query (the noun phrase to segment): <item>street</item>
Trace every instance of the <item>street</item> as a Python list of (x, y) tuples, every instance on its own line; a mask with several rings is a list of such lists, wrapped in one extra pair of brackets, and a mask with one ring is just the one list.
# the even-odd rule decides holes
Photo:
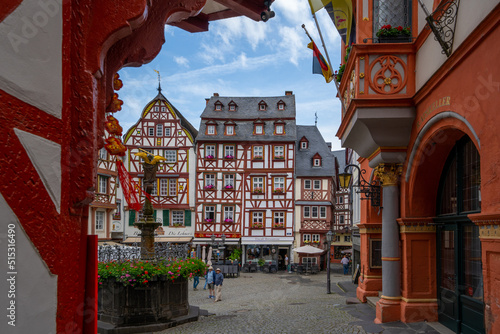
[[(346, 299), (351, 299), (355, 294), (355, 287), (350, 281), (350, 277), (335, 272), (331, 273), (331, 294), (326, 294), (326, 284), (327, 276), (325, 272), (313, 275), (300, 275), (281, 271), (276, 274), (254, 273), (241, 273), (240, 278), (225, 278), (222, 291), (222, 301), (216, 302), (208, 298), (208, 290), (202, 290), (206, 280), (201, 279), (198, 291), (194, 291), (190, 282), (189, 298), (190, 304), (208, 311), (212, 315), (201, 317), (199, 321), (185, 324), (159, 332), (164, 334), (185, 333), (385, 333), (411, 334), (416, 333), (448, 333), (445, 331), (437, 330), (425, 323), (405, 324), (398, 322), (381, 325), (374, 324), (375, 309), (367, 304), (346, 304)], [(340, 282), (342, 287), (351, 291), (345, 292), (336, 284)]]

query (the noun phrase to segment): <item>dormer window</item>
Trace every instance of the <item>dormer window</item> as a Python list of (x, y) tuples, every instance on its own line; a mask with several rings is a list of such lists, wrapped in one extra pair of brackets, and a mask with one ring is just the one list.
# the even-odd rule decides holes
[(263, 100), (259, 102), (259, 111), (266, 111), (267, 109), (267, 105)]
[(316, 153), (313, 157), (313, 167), (321, 167), (322, 165), (322, 159), (321, 155), (318, 154), (320, 153)]
[(225, 135), (234, 135), (234, 125), (230, 124), (232, 125), (225, 125)]
[(222, 111), (223, 107), (223, 105), (220, 101), (216, 101), (214, 105), (215, 105), (215, 111)]
[(309, 148), (308, 145), (308, 141), (304, 136), (300, 141), (300, 142), (299, 146), (301, 150), (305, 150)]
[(281, 111), (285, 110), (285, 104), (281, 99), (277, 104), (278, 110)]
[(231, 101), (228, 105), (229, 111), (234, 111), (232, 112), (236, 111), (237, 106), (235, 102), (233, 101)]
[(265, 123), (263, 121), (259, 120), (258, 120), (254, 122), (254, 129), (253, 134), (256, 135), (261, 135), (265, 134), (265, 130), (264, 127)]
[(279, 121), (275, 123), (275, 129), (274, 134), (277, 135), (284, 135), (285, 133), (285, 124), (281, 121)]

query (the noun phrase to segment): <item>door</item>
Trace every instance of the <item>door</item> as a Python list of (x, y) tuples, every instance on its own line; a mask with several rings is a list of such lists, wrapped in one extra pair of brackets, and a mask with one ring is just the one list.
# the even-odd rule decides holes
[(447, 224), (438, 229), (438, 238), (437, 242), (438, 256), (438, 294), (439, 316), (439, 321), (452, 330), (457, 333), (459, 326), (459, 315), (457, 283), (457, 259), (456, 255), (457, 235), (457, 228), (456, 224)]

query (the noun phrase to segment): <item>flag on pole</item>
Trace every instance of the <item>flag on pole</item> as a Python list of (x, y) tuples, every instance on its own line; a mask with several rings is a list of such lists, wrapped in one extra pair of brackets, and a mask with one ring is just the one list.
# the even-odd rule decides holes
[(137, 191), (138, 185), (132, 180), (130, 175), (127, 171), (123, 163), (120, 159), (117, 159), (117, 167), (119, 178), (120, 183), (122, 186), (122, 190), (125, 198), (130, 208), (136, 211), (141, 211), (142, 207), (140, 200), (139, 192)]
[(345, 45), (351, 44), (351, 32), (353, 21), (352, 0), (308, 0), (310, 5), (313, 16), (318, 10), (325, 8), (341, 37)]
[(331, 82), (333, 78), (332, 71), (330, 67), (324, 58), (314, 42), (314, 41), (311, 40), (307, 47), (313, 50), (313, 73), (315, 74), (319, 74), (323, 75), (327, 83)]

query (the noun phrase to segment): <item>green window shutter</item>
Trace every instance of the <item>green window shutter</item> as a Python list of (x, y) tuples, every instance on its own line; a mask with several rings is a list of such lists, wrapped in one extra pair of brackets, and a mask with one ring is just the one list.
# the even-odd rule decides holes
[(129, 210), (129, 226), (133, 226), (135, 222), (136, 213), (135, 210)]
[(191, 211), (189, 210), (185, 210), (185, 226), (191, 226)]
[(153, 217), (156, 221), (157, 215), (157, 210), (154, 210), (153, 215)]
[(169, 210), (163, 210), (163, 226), (169, 226)]

